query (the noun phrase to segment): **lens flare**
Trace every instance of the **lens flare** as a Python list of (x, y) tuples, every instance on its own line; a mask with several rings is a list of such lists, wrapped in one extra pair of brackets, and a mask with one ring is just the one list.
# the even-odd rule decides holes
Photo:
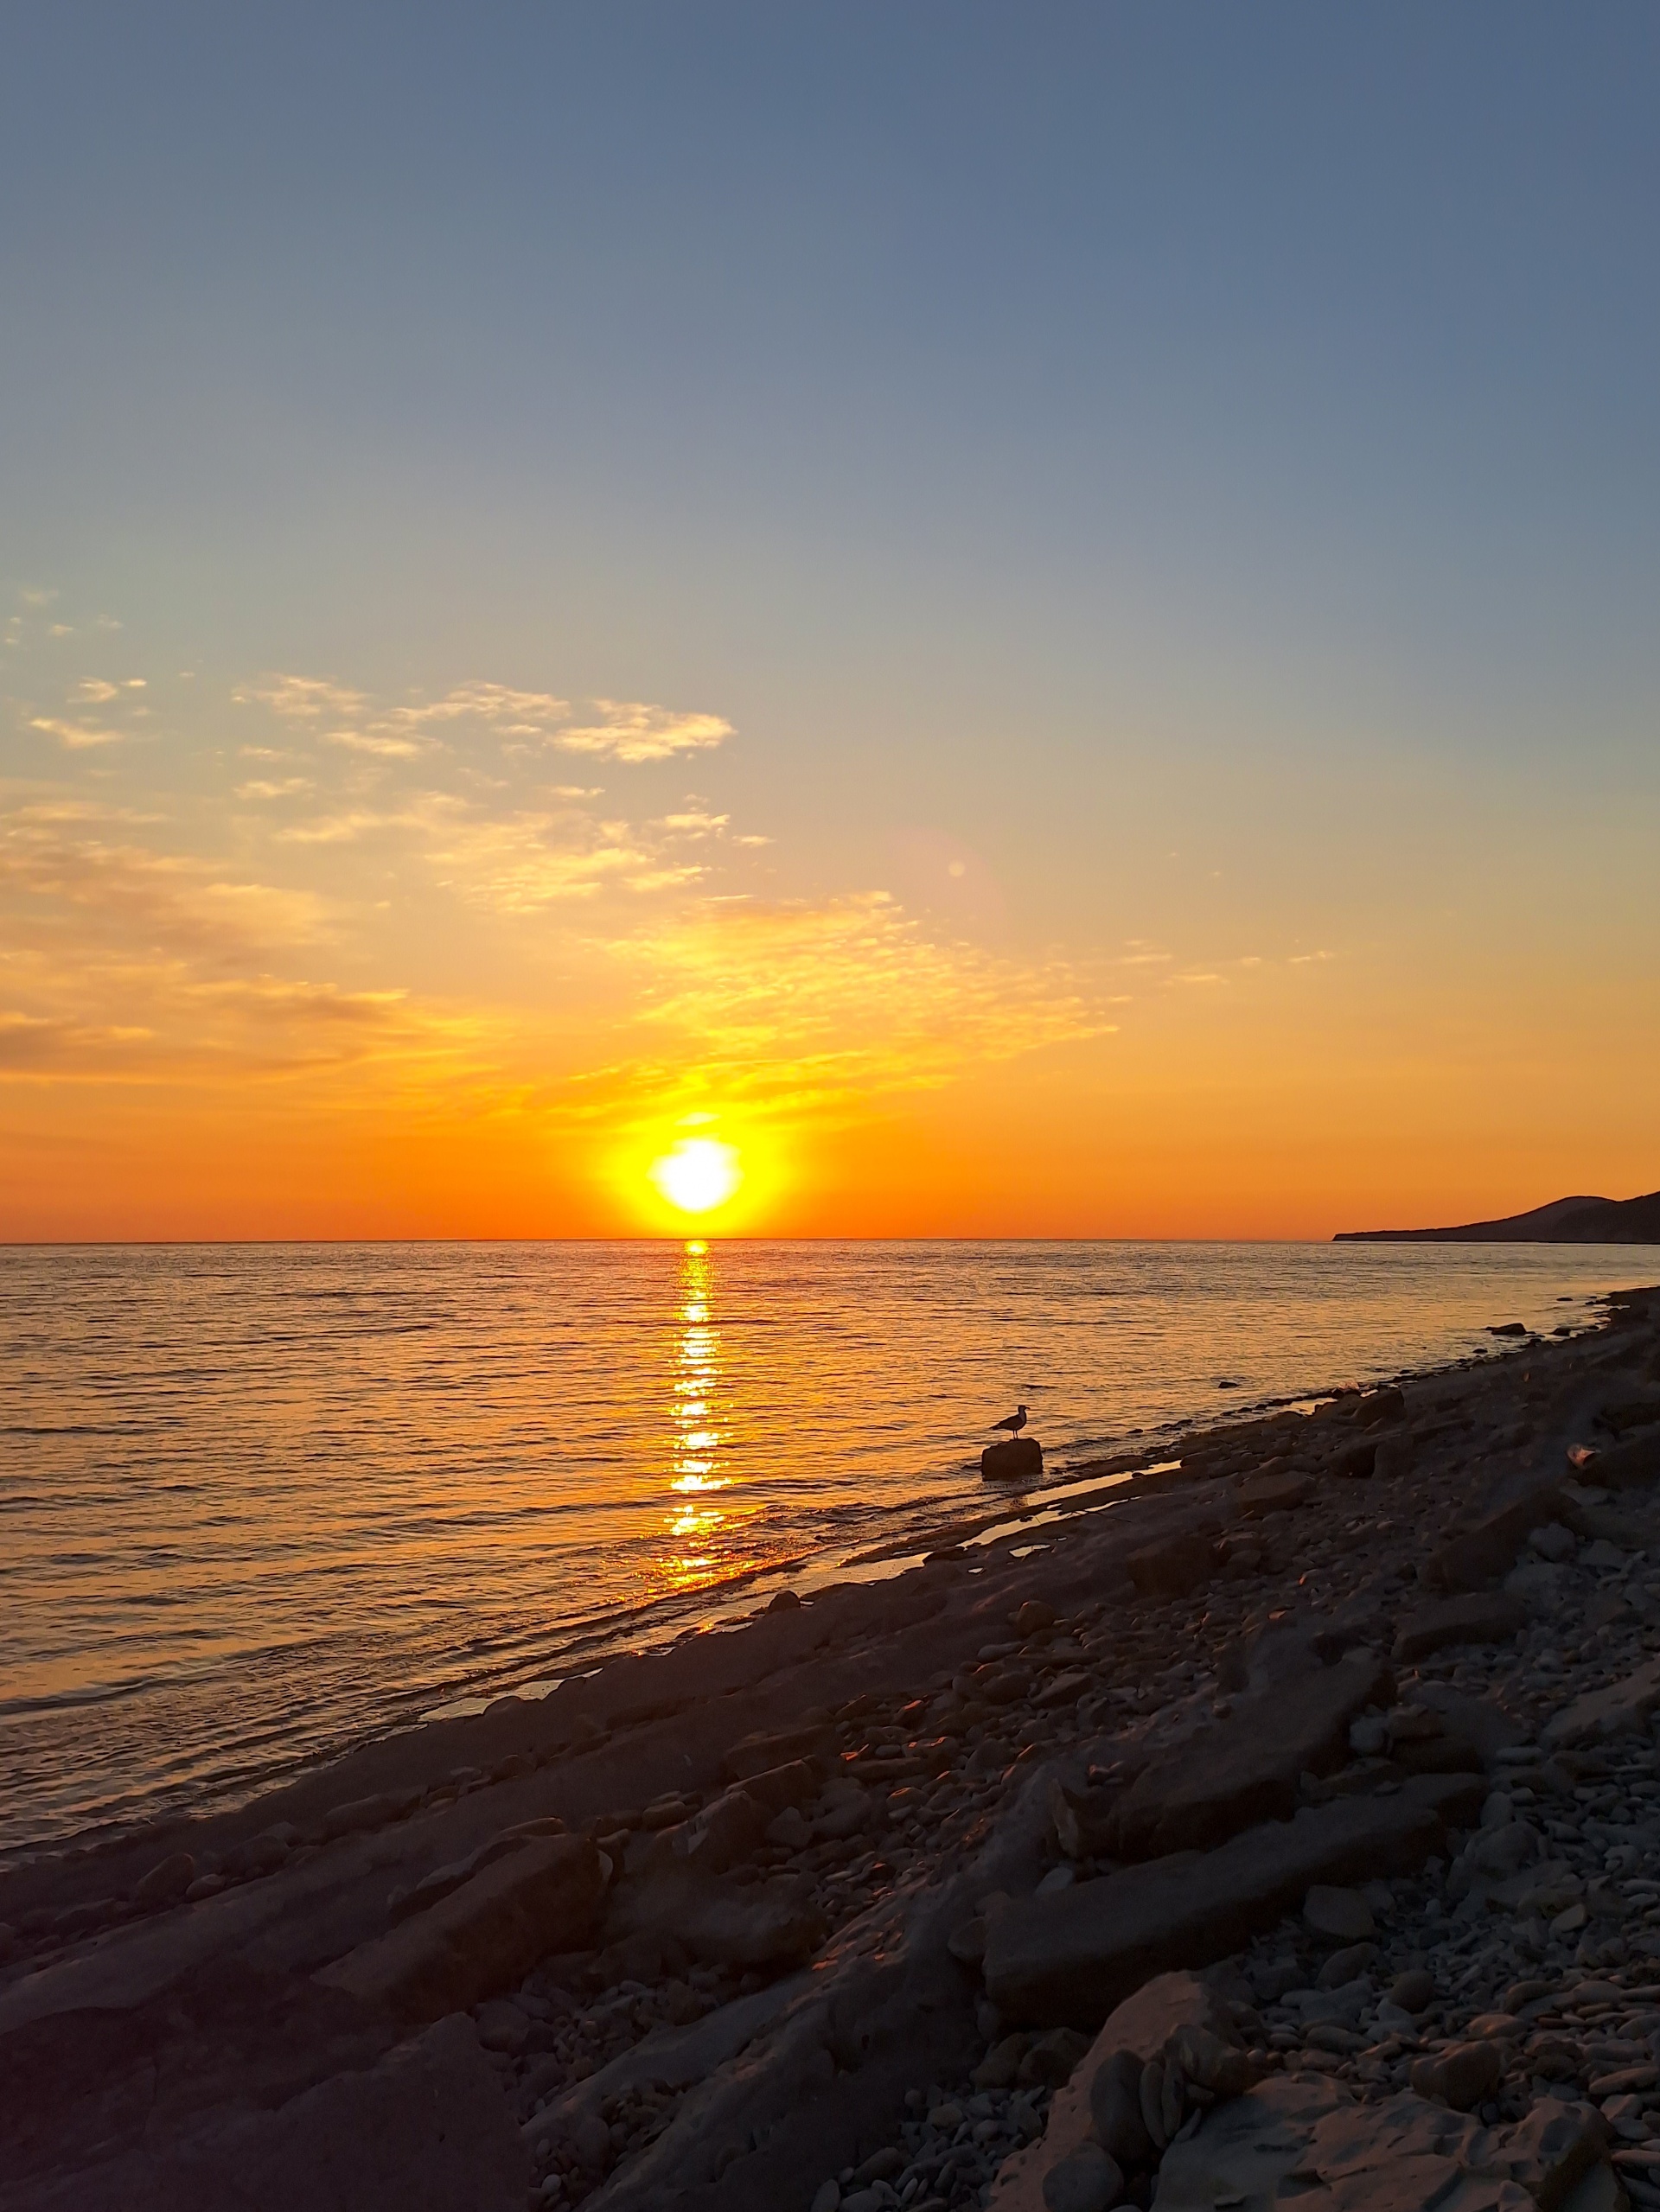
[(670, 1203), (687, 1214), (700, 1214), (719, 1207), (733, 1195), (744, 1179), (737, 1152), (730, 1145), (713, 1138), (689, 1138), (680, 1141), (673, 1151), (652, 1162), (648, 1170), (650, 1180)]

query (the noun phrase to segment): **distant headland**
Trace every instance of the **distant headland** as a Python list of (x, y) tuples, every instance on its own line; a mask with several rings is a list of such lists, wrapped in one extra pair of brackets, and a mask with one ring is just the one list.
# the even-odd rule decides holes
[(1527, 1212), (1504, 1218), (1453, 1227), (1338, 1232), (1333, 1241), (1492, 1243), (1496, 1242), (1609, 1243), (1660, 1243), (1660, 1195), (1659, 1191), (1626, 1200), (1583, 1195), (1565, 1197)]

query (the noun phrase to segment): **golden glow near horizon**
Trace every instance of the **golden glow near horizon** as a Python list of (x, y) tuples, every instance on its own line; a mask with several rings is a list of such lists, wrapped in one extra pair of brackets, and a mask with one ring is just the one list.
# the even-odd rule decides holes
[(699, 1138), (682, 1139), (672, 1151), (653, 1161), (648, 1171), (653, 1183), (671, 1203), (684, 1213), (699, 1214), (712, 1211), (731, 1200), (744, 1182), (743, 1170), (736, 1148), (716, 1138)]

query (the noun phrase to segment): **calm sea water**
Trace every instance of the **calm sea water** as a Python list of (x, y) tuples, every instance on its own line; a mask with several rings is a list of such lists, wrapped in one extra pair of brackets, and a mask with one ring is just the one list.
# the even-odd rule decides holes
[(1504, 1319), (1552, 1328), (1601, 1291), (1660, 1278), (1660, 1248), (746, 1243), (0, 1248), (0, 1850), (230, 1792), (451, 1702), (549, 1680), (618, 1640), (642, 1642), (756, 1600), (773, 1577), (815, 1571), (986, 1498), (976, 1466), (987, 1424), (1024, 1399), (1057, 1476), (1069, 1461), (1193, 1418), (1461, 1356)]

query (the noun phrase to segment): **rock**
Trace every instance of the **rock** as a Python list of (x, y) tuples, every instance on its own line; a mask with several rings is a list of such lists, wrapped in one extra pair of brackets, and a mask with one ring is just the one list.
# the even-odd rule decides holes
[(1359, 1757), (1378, 1757), (1388, 1752), (1389, 1741), (1388, 1725), (1382, 1716), (1363, 1715), (1350, 1724), (1349, 1731), (1350, 1749)]
[(1098, 2145), (1086, 2142), (1049, 2169), (1043, 2180), (1043, 2201), (1047, 2212), (1110, 2212), (1119, 2201), (1125, 2180), (1118, 2164)]
[(1567, 1748), (1613, 1736), (1643, 1725), (1660, 1706), (1660, 1658), (1656, 1658), (1610, 1687), (1585, 1692), (1552, 1718), (1542, 1732), (1542, 1742), (1553, 1750)]
[(707, 1877), (686, 1865), (659, 1865), (619, 1887), (606, 1924), (613, 1941), (642, 1935), (674, 1938), (702, 1963), (747, 1971), (779, 1971), (813, 1958), (827, 1933), (823, 1916), (788, 1881), (739, 1885)]
[[(1118, 2105), (1105, 2103), (1106, 2088), (1096, 2096), (1097, 2080), (1106, 2069), (1117, 2075), (1119, 2096), (1134, 2116), (1134, 2132), (1103, 2145), (1118, 2164), (1140, 2163), (1151, 2154), (1152, 2145), (1140, 2120), (1139, 2089), (1143, 2067), (1185, 2029), (1216, 2037), (1219, 2048), (1233, 2037), (1232, 2019), (1221, 1998), (1194, 1974), (1172, 1972), (1146, 1981), (1114, 2011), (1066, 2083), (1055, 2094), (1043, 2139), (1006, 2161), (996, 2177), (990, 2202), (994, 2212), (1041, 2212), (1043, 2175), (1085, 2141), (1098, 2109), (1111, 2117)], [(1122, 2140), (1127, 2160), (1116, 2146)]]
[(769, 1614), (801, 1610), (802, 1601), (795, 1592), (788, 1589), (783, 1589), (776, 1593), (763, 1610)]
[(1119, 2049), (1095, 2068), (1089, 2086), (1090, 2115), (1096, 2139), (1121, 2168), (1130, 2171), (1146, 2164), (1152, 2156), (1152, 2144), (1142, 2116), (1140, 2093), (1143, 2061), (1131, 2049)]
[(1598, 1452), (1580, 1469), (1580, 1478), (1609, 1490), (1625, 1490), (1660, 1481), (1660, 1430), (1652, 1431)]
[(1496, 2041), (1480, 2040), (1459, 2043), (1440, 2056), (1414, 2060), (1410, 2070), (1411, 2087), (1421, 2096), (1443, 2100), (1456, 2111), (1467, 2111), (1492, 2095), (1500, 2085), (1504, 2073), (1504, 2054)]
[(734, 1743), (720, 1763), (723, 1777), (730, 1782), (741, 1782), (754, 1775), (799, 1762), (834, 1756), (835, 1731), (828, 1721), (820, 1720), (788, 1731), (751, 1734)]
[(1301, 1775), (1327, 1769), (1343, 1758), (1350, 1720), (1369, 1705), (1386, 1702), (1393, 1692), (1389, 1669), (1371, 1654), (1357, 1653), (1267, 1693), (1239, 1699), (1227, 1722), (1145, 1768), (1123, 1798), (1106, 1831), (1112, 1856), (1134, 1860), (1152, 1858), (1190, 1848), (1205, 1848), (1262, 1820), (1289, 1818), (1298, 1807)]
[(222, 1869), (227, 1875), (236, 1879), (262, 1877), (276, 1871), (286, 1862), (297, 1832), (284, 1825), (265, 1830), (233, 1845), (225, 1855)]
[(1577, 1563), (1580, 1567), (1599, 1571), (1617, 1571), (1628, 1564), (1628, 1554), (1606, 1538), (1596, 1538), (1579, 1552)]
[(1562, 2103), (1561, 2097), (1542, 2097), (1514, 2128), (1507, 2128), (1501, 2156), (1510, 2181), (1519, 2181), (1542, 2212), (1560, 2212), (1567, 2194), (1607, 2155), (1607, 2136), (1588, 2105)]
[(383, 1826), (402, 1817), (419, 1800), (419, 1792), (378, 1794), (338, 1804), (324, 1814), (318, 1829), (324, 1841)]
[(195, 1860), (189, 1852), (180, 1852), (167, 1856), (152, 1866), (133, 1888), (133, 1903), (144, 1910), (151, 1910), (175, 1903), (182, 1898), (196, 1877)]
[(1161, 2151), (1166, 2147), (1173, 2132), (1167, 2125), (1165, 2106), (1165, 2069), (1160, 2060), (1155, 2057), (1147, 2061), (1141, 2071), (1138, 2086), (1138, 2100), (1142, 2123), (1157, 2151)]
[(1210, 1535), (1192, 1532), (1175, 1534), (1130, 1553), (1124, 1562), (1136, 1589), (1145, 1595), (1170, 1597), (1187, 1596), (1210, 1578), (1216, 1565), (1216, 1546)]
[(1374, 1964), (1377, 1956), (1376, 1945), (1369, 1941), (1360, 1941), (1338, 1951), (1326, 1960), (1317, 1979), (1317, 1986), (1326, 1991), (1345, 1986)]
[(1236, 1495), (1242, 1510), (1248, 1517), (1260, 1518), (1272, 1513), (1293, 1510), (1302, 1504), (1312, 1492), (1312, 1482), (1308, 1476), (1287, 1471), (1262, 1474), (1248, 1478), (1241, 1484)]
[(1045, 1896), (1012, 1901), (1002, 1908), (988, 1928), (984, 1964), (987, 1994), (1012, 2020), (1092, 2025), (1149, 1976), (1173, 1967), (1202, 1966), (1232, 1953), (1300, 1902), (1312, 1885), (1407, 1871), (1421, 1864), (1442, 1835), (1435, 1812), (1402, 1794), (1385, 1799), (1341, 1799), (1299, 1812), (1293, 1820), (1248, 1830), (1199, 1859), (1184, 1855), (1125, 1870)]
[(1578, 1549), (1578, 1543), (1574, 1533), (1555, 1520), (1534, 1529), (1529, 1538), (1529, 1549), (1551, 1564), (1562, 1564), (1573, 1559)]
[(981, 1474), (985, 1479), (1036, 1482), (1043, 1474), (1042, 1447), (1036, 1438), (1018, 1437), (986, 1445), (981, 1453)]
[(1116, 1815), (1127, 1787), (1122, 1781), (1102, 1786), (1080, 1788), (1058, 1776), (1051, 1781), (1049, 1795), (1050, 1813), (1059, 1848), (1066, 1857), (1074, 1860), (1111, 1852), (1116, 1840)]
[(566, 1836), (532, 1840), (477, 1874), (426, 1911), (378, 1940), (361, 1945), (316, 1977), (404, 2021), (425, 2020), (471, 2006), (516, 1983), (545, 1955), (582, 1948), (595, 1928), (604, 1885), (599, 1852), (591, 1839)]
[(1455, 1595), (1422, 1609), (1405, 1623), (1395, 1639), (1392, 1654), (1397, 1664), (1415, 1661), (1447, 1646), (1464, 1643), (1478, 1644), (1507, 1641), (1527, 1624), (1526, 1609), (1517, 1597), (1501, 1592)]
[(1159, 2164), (1157, 2212), (1214, 2212), (1217, 2206), (1239, 2206), (1242, 2212), (1265, 2212), (1281, 2197), (1281, 2186), (1299, 2171), (1316, 2126), (1327, 2114), (1349, 2107), (1346, 2093), (1318, 2075), (1273, 2075), (1245, 2095), (1218, 2106), (1205, 2115), (1192, 2138), (1172, 2145)]
[(1420, 1577), (1428, 1586), (1452, 1592), (1476, 1590), (1503, 1575), (1515, 1564), (1519, 1549), (1536, 1527), (1572, 1518), (1574, 1509), (1558, 1485), (1546, 1484), (1535, 1487), (1433, 1552), (1420, 1568)]
[(1408, 1969), (1397, 1976), (1391, 1984), (1388, 1994), (1390, 2002), (1409, 2015), (1416, 2016), (1428, 2008), (1434, 1999), (1435, 1989), (1433, 1977), (1424, 1969)]
[(1030, 1599), (1022, 1603), (1012, 1618), (1011, 1624), (1016, 1635), (1024, 1639), (1040, 1634), (1054, 1626), (1057, 1617), (1053, 1608), (1042, 1600)]
[(523, 2212), (531, 2174), (526, 2151), (493, 2068), (480, 2049), (469, 2019), (452, 2015), (370, 2064), (335, 2074), (269, 2109), (250, 2109), (240, 2100), (195, 2114), (188, 2130), (177, 2127), (176, 2091), (161, 2095), (141, 2142), (111, 2157), (101, 2145), (86, 2146), (101, 2161), (46, 2197), (7, 2185), (7, 2203), (122, 2207), (122, 2212), (204, 2212), (233, 2206), (244, 2212)]
[(530, 2018), (518, 2005), (506, 1999), (489, 1999), (477, 2008), (475, 2021), (479, 2041), (484, 2049), (514, 2056), (522, 2051), (529, 2037)]
[(891, 2179), (903, 2171), (905, 2161), (903, 2152), (895, 2145), (890, 2145), (882, 2147), (857, 2167), (852, 2177), (852, 2186), (856, 2188), (868, 2187), (876, 2181)]
[(833, 2177), (821, 2183), (812, 2201), (810, 2212), (837, 2212), (841, 2202), (841, 2191), (839, 2183)]
[(1364, 1899), (1354, 1890), (1317, 1884), (1309, 1890), (1303, 1906), (1303, 1920), (1313, 1933), (1327, 1940), (1354, 1945), (1369, 1941), (1376, 1933), (1376, 1922)]
[(763, 1833), (765, 1841), (770, 1845), (794, 1852), (806, 1849), (812, 1841), (813, 1830), (798, 1808), (790, 1806), (769, 1821)]
[(1331, 1463), (1331, 1472), (1338, 1477), (1352, 1480), (1370, 1479), (1376, 1472), (1378, 1444), (1371, 1439), (1362, 1439), (1347, 1445), (1337, 1453)]

